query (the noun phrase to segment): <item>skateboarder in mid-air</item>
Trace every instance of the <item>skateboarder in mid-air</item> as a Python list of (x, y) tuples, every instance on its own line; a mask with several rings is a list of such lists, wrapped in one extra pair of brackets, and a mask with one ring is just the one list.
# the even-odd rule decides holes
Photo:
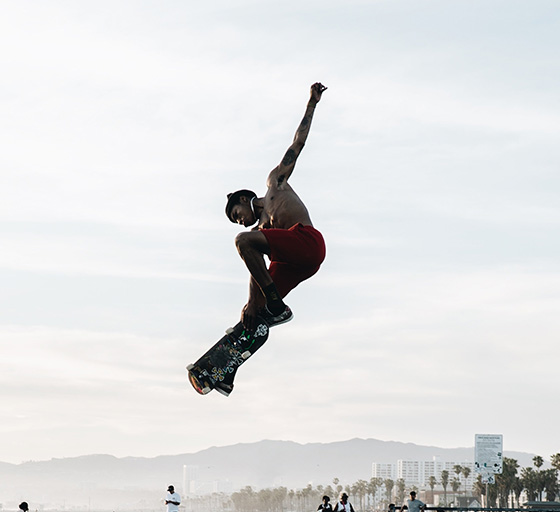
[[(267, 191), (264, 197), (259, 198), (252, 190), (239, 190), (228, 195), (226, 214), (230, 221), (248, 227), (258, 224), (252, 230), (238, 234), (235, 241), (237, 248), (251, 275), (248, 301), (242, 311), (241, 320), (246, 329), (254, 329), (259, 314), (272, 326), (290, 321), (293, 315), (291, 310), (282, 300), (293, 288), (316, 273), (325, 257), (325, 245), (321, 233), (313, 227), (308, 210), (288, 182), (298, 157), (306, 142), (315, 108), (326, 88), (320, 82), (311, 85), (311, 92), (304, 116), (297, 130), (292, 144), (286, 152), (280, 164), (269, 173), (267, 181)], [(270, 264), (267, 270), (264, 258), (265, 253), (269, 258)]]
[[(307, 208), (288, 183), (298, 157), (307, 138), (315, 108), (326, 88), (320, 82), (311, 85), (311, 92), (304, 116), (297, 130), (292, 144), (279, 165), (269, 173), (267, 184), (267, 192), (261, 199), (251, 190), (240, 190), (228, 195), (226, 214), (231, 221), (247, 227), (257, 225), (251, 231), (240, 233), (236, 239), (236, 245), (251, 274), (248, 303), (243, 308), (240, 322), (226, 331), (225, 335), (195, 362), (187, 366), (189, 382), (198, 393), (205, 395), (214, 389), (227, 397), (233, 391), (235, 375), (239, 367), (268, 340), (269, 327), (290, 321), (293, 315), (289, 307), (282, 300), (293, 288), (316, 273), (325, 257), (325, 245), (322, 235), (313, 227)], [(269, 268), (265, 265), (264, 254), (271, 260)]]

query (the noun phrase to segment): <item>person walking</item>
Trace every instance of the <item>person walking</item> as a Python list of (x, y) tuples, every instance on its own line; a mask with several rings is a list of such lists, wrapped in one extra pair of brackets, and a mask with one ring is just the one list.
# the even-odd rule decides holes
[(181, 502), (181, 498), (179, 494), (175, 492), (173, 485), (169, 485), (167, 491), (167, 495), (165, 501), (166, 506), (167, 504), (167, 512), (179, 512), (179, 506)]
[(333, 512), (355, 512), (353, 507), (351, 503), (348, 501), (348, 497), (347, 493), (343, 492), (339, 495), (339, 500), (337, 504), (333, 509)]
[(322, 503), (318, 506), (317, 511), (326, 512), (333, 512), (333, 509), (331, 504), (330, 503), (330, 497), (325, 495), (322, 499)]

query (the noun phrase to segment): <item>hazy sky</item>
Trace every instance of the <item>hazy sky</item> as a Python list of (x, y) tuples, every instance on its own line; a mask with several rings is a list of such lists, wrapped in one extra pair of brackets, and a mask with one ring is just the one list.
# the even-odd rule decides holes
[[(275, 439), (322, 443), (359, 437), (452, 447), (473, 445), (475, 433), (503, 433), (505, 449), (535, 452), (546, 458), (559, 451), (560, 225), (559, 131), (560, 3), (553, 1), (478, 0), (166, 1), (11, 1), (0, 3), (1, 82), (0, 269), (0, 461), (15, 462), (97, 453), (142, 456), (191, 452), (211, 446)], [(185, 369), (238, 320), (247, 296), (248, 274), (232, 243), (240, 228), (228, 222), (223, 212), (227, 192), (248, 187), (263, 195), (267, 173), (280, 161), (303, 114), (311, 84), (317, 80), (329, 86), (315, 112), (312, 130), (291, 180), (326, 239), (328, 255), (320, 273), (287, 296), (295, 320), (274, 329), (266, 346), (239, 371), (233, 395), (198, 396), (187, 382)]]

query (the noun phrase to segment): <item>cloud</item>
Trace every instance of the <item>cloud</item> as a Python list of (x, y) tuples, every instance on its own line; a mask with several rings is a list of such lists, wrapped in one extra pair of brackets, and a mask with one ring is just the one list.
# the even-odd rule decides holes
[[(270, 5), (247, 0), (241, 4), (158, 5), (151, 3), (2, 4), (0, 40), (13, 51), (4, 54), (0, 102), (3, 108), (0, 205), (2, 295), (0, 384), (4, 388), (2, 429), (10, 460), (104, 452), (120, 455), (155, 455), (268, 438), (321, 442), (360, 436), (453, 446), (472, 442), (472, 433), (484, 427), (505, 433), (527, 451), (531, 442), (548, 449), (556, 432), (510, 412), (533, 399), (554, 403), (558, 297), (556, 140), (560, 119), (553, 90), (557, 35), (548, 6), (514, 7), (504, 15), (481, 1), (467, 4), (435, 2), (429, 10), (409, 2), (292, 3)], [(247, 294), (248, 274), (232, 243), (239, 227), (228, 224), (223, 214), (225, 193), (247, 186), (264, 193), (266, 175), (281, 158), (301, 118), (311, 82), (322, 80), (329, 88), (316, 111), (312, 132), (291, 181), (327, 239), (328, 257), (320, 272), (288, 295), (296, 320), (274, 330), (267, 345), (241, 369), (233, 396), (197, 396), (185, 382), (185, 367), (236, 321)]]

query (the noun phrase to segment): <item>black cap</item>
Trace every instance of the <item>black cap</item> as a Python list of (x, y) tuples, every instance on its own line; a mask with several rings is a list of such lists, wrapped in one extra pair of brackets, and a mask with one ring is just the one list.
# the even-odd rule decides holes
[(231, 218), (231, 211), (235, 205), (239, 202), (240, 197), (245, 196), (251, 199), (257, 196), (255, 192), (246, 189), (242, 189), (235, 192), (227, 194), (227, 202), (225, 210), (226, 216), (233, 222)]

